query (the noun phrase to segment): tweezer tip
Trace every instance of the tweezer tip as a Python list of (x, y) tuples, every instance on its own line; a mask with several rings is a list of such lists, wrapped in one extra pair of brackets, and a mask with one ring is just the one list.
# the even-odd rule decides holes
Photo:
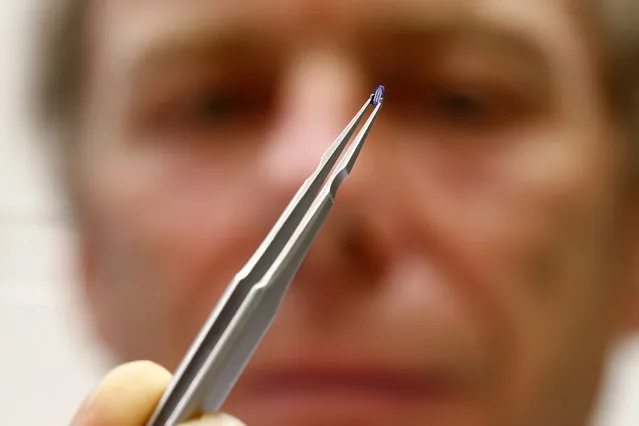
[(382, 85), (378, 85), (376, 88), (374, 93), (372, 102), (373, 106), (377, 106), (383, 99), (385, 92), (385, 87)]

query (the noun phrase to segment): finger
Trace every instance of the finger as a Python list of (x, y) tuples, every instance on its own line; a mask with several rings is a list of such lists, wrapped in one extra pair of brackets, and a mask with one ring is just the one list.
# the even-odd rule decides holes
[(207, 415), (202, 417), (198, 419), (192, 420), (183, 424), (182, 426), (246, 426), (241, 422), (235, 418), (225, 414), (216, 414), (214, 415)]
[(145, 424), (152, 414), (163, 393), (171, 379), (171, 374), (159, 365), (145, 361), (141, 361), (125, 364), (112, 370), (93, 391), (82, 405), (71, 425), (76, 426), (140, 426)]

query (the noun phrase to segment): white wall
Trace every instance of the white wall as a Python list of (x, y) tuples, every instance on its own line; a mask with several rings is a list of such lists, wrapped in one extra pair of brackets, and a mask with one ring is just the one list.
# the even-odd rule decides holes
[[(39, 141), (26, 119), (25, 93), (30, 75), (29, 57), (32, 46), (37, 0), (0, 0), (0, 164), (0, 425), (33, 426), (41, 425), (54, 426), (68, 424), (74, 409), (99, 376), (100, 354), (87, 338), (72, 290), (74, 278), (70, 272), (73, 259), (70, 234), (62, 221), (42, 154), (37, 145)], [(609, 392), (604, 404), (602, 425), (621, 426), (639, 426), (639, 404), (635, 404), (639, 390), (639, 344), (621, 354), (613, 372)]]
[(72, 289), (70, 235), (62, 222), (45, 168), (38, 141), (27, 121), (26, 91), (32, 69), (28, 63), (31, 52), (37, 0), (0, 0), (0, 329), (0, 424), (21, 426), (52, 425), (67, 425), (75, 407), (98, 378), (99, 357), (88, 343), (80, 326), (83, 322), (73, 299)]

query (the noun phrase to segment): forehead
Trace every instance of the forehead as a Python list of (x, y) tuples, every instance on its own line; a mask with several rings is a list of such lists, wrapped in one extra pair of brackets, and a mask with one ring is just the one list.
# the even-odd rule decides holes
[(434, 40), (462, 40), (461, 45), (482, 45), (534, 60), (525, 62), (539, 68), (545, 66), (558, 75), (570, 75), (582, 71), (590, 59), (590, 49), (581, 33), (577, 13), (573, 13), (578, 0), (539, 1), (535, 0), (366, 0), (165, 0), (152, 2), (140, 0), (94, 0), (90, 25), (93, 50), (99, 72), (143, 76), (158, 65), (177, 64), (176, 55), (192, 61), (196, 58), (213, 57), (228, 58), (239, 51), (242, 58), (256, 58), (251, 54), (263, 54), (262, 58), (273, 58), (296, 47), (332, 43), (344, 52), (353, 47), (374, 57), (380, 52), (395, 52), (394, 55), (378, 56), (387, 60), (400, 57), (412, 46), (428, 44)]
[(240, 42), (266, 45), (273, 44), (284, 46), (311, 40), (334, 41), (342, 43), (352, 39), (379, 38), (399, 44), (409, 42), (410, 38), (400, 36), (448, 33), (491, 36), (481, 38), (536, 48), (549, 56), (566, 54), (566, 49), (578, 49), (579, 35), (576, 16), (571, 13), (570, 0), (559, 0), (550, 2), (533, 0), (390, 0), (166, 0), (155, 2), (136, 0), (95, 0), (91, 22), (93, 39), (110, 53), (129, 58), (162, 46), (187, 47), (198, 42), (222, 46)]

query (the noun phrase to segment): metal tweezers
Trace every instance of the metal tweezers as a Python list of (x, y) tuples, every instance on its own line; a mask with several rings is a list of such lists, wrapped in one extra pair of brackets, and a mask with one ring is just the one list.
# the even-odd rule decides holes
[[(270, 325), (293, 278), (333, 205), (338, 188), (350, 173), (383, 102), (384, 87), (379, 85), (360, 110), (324, 154), (316, 170), (302, 185), (255, 253), (231, 282), (181, 362), (147, 426), (174, 426), (198, 414), (218, 412)], [(342, 158), (341, 154), (370, 106), (375, 108)], [(326, 183), (322, 186), (332, 169), (333, 171)]]

